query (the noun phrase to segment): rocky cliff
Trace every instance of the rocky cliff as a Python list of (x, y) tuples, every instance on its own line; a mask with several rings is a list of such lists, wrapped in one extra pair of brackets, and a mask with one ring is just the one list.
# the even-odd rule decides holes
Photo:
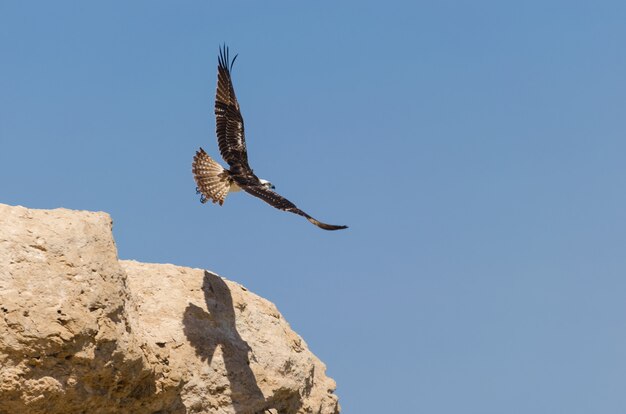
[(239, 413), (302, 413), (331, 414), (339, 412), (334, 381), (325, 376), (325, 366), (308, 349), (304, 342), (290, 327), (272, 303), (209, 271), (169, 265), (119, 261), (111, 231), (112, 223), (108, 214), (63, 209), (35, 210), (0, 204), (0, 413)]

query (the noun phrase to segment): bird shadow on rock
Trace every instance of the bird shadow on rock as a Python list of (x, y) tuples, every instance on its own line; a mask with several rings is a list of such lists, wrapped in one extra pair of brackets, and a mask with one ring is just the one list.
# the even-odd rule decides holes
[(249, 356), (251, 349), (247, 342), (241, 338), (237, 330), (232, 295), (228, 286), (220, 277), (205, 271), (202, 288), (206, 304), (206, 310), (192, 303), (188, 304), (183, 316), (184, 332), (187, 338), (194, 348), (197, 355), (211, 367), (218, 346), (221, 350), (227, 377), (230, 384), (232, 404), (235, 412), (240, 414), (263, 413), (270, 409), (256, 381), (254, 374), (251, 370)]

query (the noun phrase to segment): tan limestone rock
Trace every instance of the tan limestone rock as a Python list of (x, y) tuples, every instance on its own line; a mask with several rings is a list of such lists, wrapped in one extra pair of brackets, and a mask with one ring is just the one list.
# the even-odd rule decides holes
[(128, 311), (133, 330), (146, 341), (145, 351), (155, 363), (163, 365), (161, 381), (165, 383), (185, 382), (181, 392), (183, 402), (190, 412), (206, 412), (194, 407), (211, 407), (218, 413), (258, 412), (272, 408), (282, 413), (337, 413), (337, 399), (332, 393), (335, 387), (334, 381), (324, 375), (325, 367), (306, 347), (304, 342), (290, 327), (272, 303), (248, 291), (242, 286), (204, 270), (157, 264), (146, 264), (129, 261), (120, 261), (127, 274), (132, 304)]
[(204, 270), (119, 260), (111, 232), (111, 219), (107, 214), (60, 209), (52, 210), (34, 210), (0, 204), (0, 413), (270, 413), (302, 413), (333, 414), (339, 412), (334, 381), (325, 376), (325, 367), (307, 348), (303, 340), (292, 330), (273, 304), (249, 292), (243, 287)]

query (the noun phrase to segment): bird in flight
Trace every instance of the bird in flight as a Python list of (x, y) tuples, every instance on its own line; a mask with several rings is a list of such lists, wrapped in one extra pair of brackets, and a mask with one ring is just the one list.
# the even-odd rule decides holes
[(213, 159), (201, 148), (196, 152), (192, 165), (192, 170), (197, 186), (196, 190), (201, 196), (200, 202), (205, 203), (209, 200), (222, 205), (228, 193), (242, 190), (264, 201), (277, 209), (294, 213), (304, 217), (313, 224), (325, 230), (336, 230), (348, 228), (347, 226), (326, 224), (317, 220), (301, 210), (294, 204), (274, 191), (274, 186), (268, 181), (257, 177), (249, 166), (245, 141), (244, 124), (239, 105), (236, 98), (231, 77), (231, 71), (237, 55), (230, 61), (228, 48), (224, 45), (220, 50), (218, 62), (218, 78), (215, 104), (216, 130), (219, 150), (223, 159), (227, 162), (230, 168), (226, 169)]

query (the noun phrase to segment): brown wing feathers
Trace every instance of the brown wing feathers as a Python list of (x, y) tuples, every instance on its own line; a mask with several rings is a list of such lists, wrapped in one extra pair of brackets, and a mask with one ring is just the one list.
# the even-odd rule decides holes
[(235, 94), (231, 76), (231, 70), (237, 55), (230, 61), (228, 47), (220, 48), (220, 53), (218, 61), (218, 78), (215, 105), (216, 125), (216, 131), (218, 142), (218, 146), (223, 159), (230, 165), (240, 164), (249, 168), (248, 164), (244, 130), (244, 123)]
[(339, 225), (332, 225), (321, 222), (317, 220), (298, 208), (297, 206), (285, 198), (273, 191), (262, 185), (248, 185), (247, 183), (236, 180), (238, 184), (243, 190), (256, 197), (259, 198), (277, 209), (294, 213), (304, 217), (316, 226), (326, 230), (338, 230), (347, 228), (347, 226)]

